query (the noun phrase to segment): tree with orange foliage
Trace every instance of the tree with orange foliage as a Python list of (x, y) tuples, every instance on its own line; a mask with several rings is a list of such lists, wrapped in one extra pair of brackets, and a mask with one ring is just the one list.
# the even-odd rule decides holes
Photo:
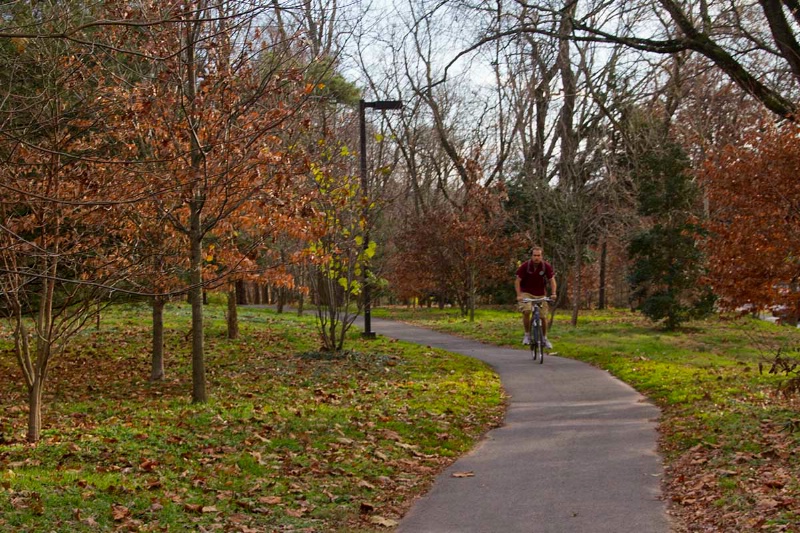
[[(73, 14), (56, 10), (36, 27), (45, 33), (58, 33), (58, 25), (84, 27), (85, 34), (64, 38), (20, 40), (2, 45), (4, 93), (0, 106), (0, 294), (14, 331), (15, 351), (28, 389), (30, 410), (28, 440), (40, 439), (42, 395), (52, 361), (112, 294), (127, 293), (157, 295), (170, 291), (169, 280), (188, 272), (193, 314), (193, 400), (206, 400), (201, 289), (208, 284), (251, 267), (252, 257), (269, 254), (269, 242), (278, 232), (301, 238), (312, 229), (302, 213), (306, 198), (295, 193), (297, 183), (305, 183), (307, 168), (303, 152), (291, 149), (296, 131), (303, 128), (299, 111), (309, 91), (297, 69), (285, 66), (284, 57), (270, 52), (257, 27), (258, 11), (236, 2), (107, 3)], [(110, 24), (101, 34), (94, 26), (63, 18), (71, 16), (132, 22)], [(246, 232), (256, 236), (244, 249), (236, 236)], [(174, 252), (182, 246), (183, 256), (177, 259)]]
[(786, 306), (795, 321), (800, 314), (800, 181), (796, 178), (800, 165), (800, 127), (795, 123), (770, 124), (762, 123), (748, 134), (741, 145), (728, 147), (706, 162), (701, 174), (701, 181), (705, 188), (710, 212), (708, 225), (711, 235), (704, 244), (709, 260), (709, 278), (722, 306), (733, 309), (746, 305), (762, 310), (774, 306)]
[(473, 181), (456, 194), (461, 200), (456, 204), (429, 210), (420, 217), (410, 219), (397, 238), (388, 276), (391, 284), (399, 295), (407, 297), (435, 294), (442, 300), (453, 297), (464, 315), (473, 320), (477, 294), (481, 289), (508, 277), (513, 252), (520, 246), (516, 238), (505, 233), (506, 214), (502, 208), (505, 192), (500, 186), (486, 187)]
[[(119, 211), (125, 207), (124, 191), (116, 180), (117, 159), (129, 155), (124, 144), (112, 139), (120, 124), (106, 119), (106, 113), (125, 104), (118, 96), (114, 80), (105, 76), (104, 66), (110, 58), (98, 51), (55, 40), (22, 41), (2, 55), (5, 92), (0, 105), (0, 285), (0, 297), (14, 333), (14, 351), (27, 387), (29, 412), (27, 439), (32, 442), (40, 440), (43, 395), (53, 361), (63, 352), (68, 343), (115, 294), (130, 289), (128, 279), (142, 274), (143, 264), (129, 252)], [(40, 13), (43, 31), (65, 21)]]
[[(291, 66), (290, 57), (269, 49), (267, 39), (257, 28), (258, 11), (236, 2), (197, 1), (139, 7), (169, 13), (169, 22), (149, 27), (148, 44), (162, 54), (148, 73), (126, 90), (129, 97), (129, 114), (135, 118), (131, 141), (141, 163), (125, 168), (123, 180), (146, 195), (146, 200), (135, 207), (151, 219), (164, 221), (169, 230), (165, 237), (179, 240), (187, 252), (188, 292), (192, 310), (192, 401), (203, 402), (207, 399), (204, 352), (203, 287), (223, 282), (232, 272), (255, 270), (253, 255), (270, 253), (265, 243), (280, 231), (302, 236), (309, 228), (301, 220), (303, 198), (293, 192), (296, 185), (304, 182), (307, 169), (305, 158), (291, 140), (301, 128), (297, 115), (310, 90), (303, 82), (302, 72)], [(259, 249), (258, 254), (240, 249), (238, 236), (246, 233), (256, 236), (250, 247)], [(145, 11), (141, 18), (154, 18)], [(280, 52), (292, 49), (281, 46)]]

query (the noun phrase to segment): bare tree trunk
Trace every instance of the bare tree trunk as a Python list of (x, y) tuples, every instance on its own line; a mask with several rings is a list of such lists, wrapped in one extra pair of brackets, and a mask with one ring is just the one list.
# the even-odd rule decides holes
[(44, 387), (44, 377), (38, 371), (34, 377), (33, 385), (29, 387), (29, 412), (27, 438), (28, 442), (35, 443), (39, 441), (41, 436), (42, 419), (41, 415), (42, 403), (42, 395)]
[(192, 403), (202, 403), (207, 401), (207, 392), (204, 357), (204, 320), (203, 261), (202, 248), (203, 240), (202, 213), (206, 199), (202, 190), (204, 182), (203, 175), (203, 164), (205, 156), (197, 133), (198, 125), (194, 121), (197, 114), (196, 90), (198, 85), (198, 74), (196, 69), (195, 56), (201, 25), (198, 15), (189, 15), (185, 28), (186, 33), (185, 50), (185, 99), (188, 103), (190, 112), (187, 118), (187, 125), (190, 131), (191, 166), (194, 180), (192, 195), (189, 205), (189, 232), (188, 236), (190, 245), (190, 279), (189, 300), (191, 305), (192, 325)]
[(245, 283), (243, 280), (238, 280), (235, 284), (236, 297), (237, 305), (247, 305), (248, 303), (247, 293)]
[(604, 239), (601, 249), (599, 279), (599, 288), (598, 309), (606, 309), (606, 273), (607, 251), (607, 241)]
[(191, 203), (190, 244), (191, 248), (190, 261), (190, 285), (189, 294), (192, 313), (192, 379), (193, 383), (192, 394), (192, 403), (202, 403), (207, 401), (207, 394), (204, 357), (204, 334), (202, 260), (202, 235), (200, 225), (200, 211), (203, 199), (195, 198)]
[(236, 289), (235, 283), (231, 283), (227, 295), (227, 335), (229, 339), (237, 339), (239, 335), (238, 314), (237, 310)]
[(572, 304), (571, 326), (575, 327), (577, 326), (581, 299), (581, 292), (582, 288), (581, 281), (581, 272), (582, 258), (579, 252), (581, 247), (576, 247), (576, 252), (574, 270), (574, 285), (573, 289), (574, 293), (574, 300)]
[(283, 313), (286, 301), (286, 289), (282, 288), (275, 289), (277, 296), (277, 309), (276, 307), (278, 313)]
[(151, 369), (150, 381), (155, 382), (164, 380), (165, 376), (164, 363), (164, 333), (163, 312), (166, 300), (160, 296), (155, 296), (152, 301), (152, 346)]
[(469, 321), (474, 323), (475, 315), (475, 301), (476, 297), (475, 280), (475, 271), (472, 267), (470, 270), (469, 287)]
[[(41, 411), (42, 407), (42, 396), (46, 380), (47, 370), (52, 352), (52, 334), (51, 327), (53, 319), (53, 307), (55, 288), (55, 276), (57, 272), (57, 261), (53, 260), (48, 268), (51, 278), (43, 282), (38, 320), (36, 327), (36, 361), (30, 366), (32, 373), (29, 388), (29, 416), (27, 438), (28, 442), (34, 443), (39, 441), (41, 435), (42, 419)], [(30, 358), (30, 352), (26, 355)]]

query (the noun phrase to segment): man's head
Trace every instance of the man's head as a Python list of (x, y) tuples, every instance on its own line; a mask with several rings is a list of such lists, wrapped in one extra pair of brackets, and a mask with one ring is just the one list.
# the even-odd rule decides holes
[(532, 248), (531, 256), (533, 263), (538, 264), (543, 262), (543, 251), (541, 247), (540, 246), (536, 246)]

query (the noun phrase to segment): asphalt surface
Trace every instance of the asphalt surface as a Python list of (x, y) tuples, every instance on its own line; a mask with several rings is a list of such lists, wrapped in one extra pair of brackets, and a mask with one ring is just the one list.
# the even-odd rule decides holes
[[(671, 530), (665, 504), (659, 497), (663, 467), (656, 449), (656, 426), (659, 410), (633, 389), (599, 369), (580, 362), (554, 356), (545, 357), (544, 364), (532, 361), (529, 350), (499, 348), (395, 322), (372, 319), (372, 330), (381, 335), (460, 353), (486, 361), (496, 370), (510, 399), (504, 425), (488, 433), (475, 449), (458, 460), (437, 478), (431, 490), (415, 503), (399, 525), (398, 533), (665, 533)], [(455, 473), (472, 472), (472, 477), (453, 477)]]

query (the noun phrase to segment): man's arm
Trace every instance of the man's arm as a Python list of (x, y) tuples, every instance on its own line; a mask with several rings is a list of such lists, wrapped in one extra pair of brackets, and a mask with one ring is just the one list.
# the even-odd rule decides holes
[(515, 289), (518, 301), (522, 296), (520, 295), (522, 294), (521, 287), (521, 280), (517, 275), (515, 278)]
[(555, 276), (554, 276), (550, 278), (551, 292), (551, 298), (555, 299), (557, 296), (557, 284)]

